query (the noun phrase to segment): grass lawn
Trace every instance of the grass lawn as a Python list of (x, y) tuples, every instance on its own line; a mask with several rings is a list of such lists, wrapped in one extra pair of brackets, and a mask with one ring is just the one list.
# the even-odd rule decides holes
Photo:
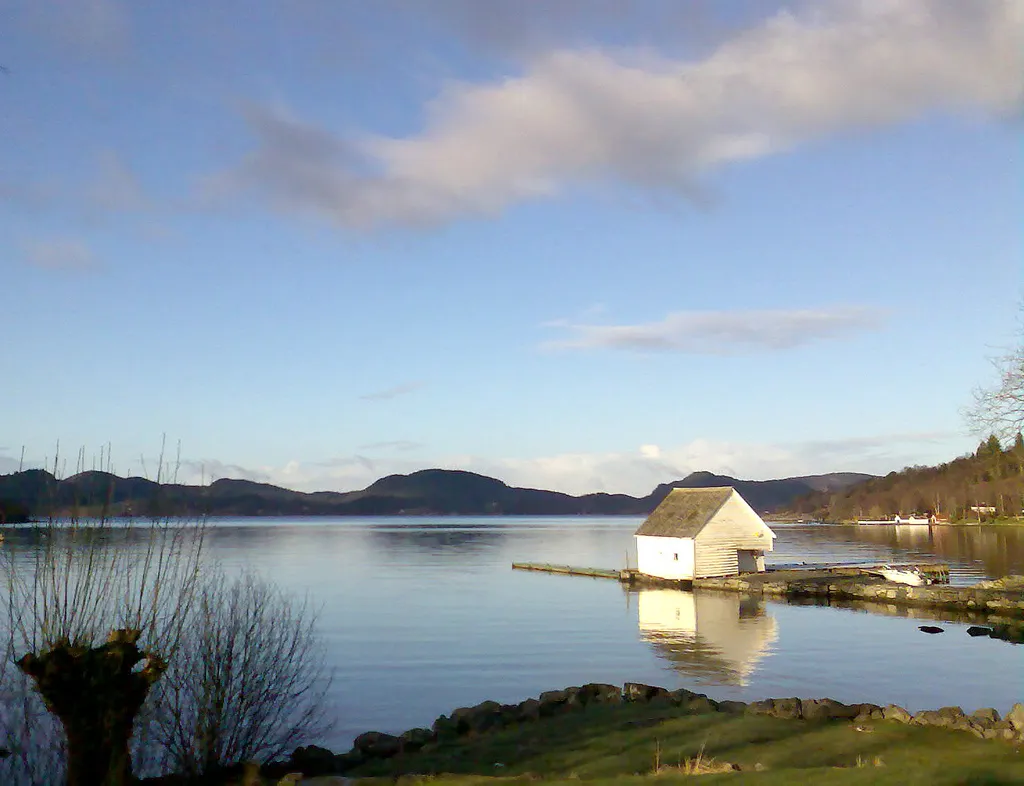
[(687, 716), (679, 707), (656, 703), (595, 706), (502, 730), (440, 742), (423, 751), (391, 760), (367, 763), (347, 776), (386, 778), (389, 785), (400, 775), (402, 783), (423, 783), (435, 786), (502, 786), (507, 783), (587, 781), (590, 785), (671, 783), (692, 778), (686, 772), (699, 758), (702, 772), (738, 765), (740, 770), (701, 775), (700, 783), (777, 784), (892, 784), (900, 786), (963, 786), (969, 784), (1024, 784), (1024, 755), (1019, 744), (981, 740), (968, 733), (879, 721), (856, 726), (847, 720), (818, 723), (716, 712)]

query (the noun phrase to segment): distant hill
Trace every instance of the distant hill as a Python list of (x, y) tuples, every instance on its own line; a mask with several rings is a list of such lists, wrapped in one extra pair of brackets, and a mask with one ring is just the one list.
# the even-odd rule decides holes
[(660, 485), (645, 499), (652, 511), (673, 488), (703, 488), (721, 486), (732, 486), (758, 512), (771, 512), (787, 506), (794, 500), (806, 495), (811, 491), (842, 489), (869, 479), (874, 476), (858, 473), (839, 473), (762, 481), (748, 481), (701, 471), (692, 473), (682, 480)]
[(546, 490), (512, 487), (497, 479), (465, 471), (430, 469), (403, 475), (386, 476), (360, 491), (303, 493), (249, 480), (220, 479), (207, 486), (159, 484), (139, 477), (124, 478), (103, 472), (85, 472), (60, 481), (41, 469), (0, 476), (0, 501), (38, 517), (78, 510), (83, 515), (296, 515), (643, 515), (654, 509), (673, 488), (732, 485), (759, 511), (769, 511), (788, 506), (817, 489), (836, 490), (872, 477), (852, 472), (764, 481), (749, 481), (698, 471), (677, 482), (659, 485), (647, 497), (600, 493), (577, 496)]
[(795, 499), (787, 506), (790, 512), (821, 517), (829, 520), (890, 519), (895, 515), (932, 514), (957, 520), (1002, 516), (1020, 516), (1024, 505), (1024, 439), (1019, 434), (1015, 444), (1004, 449), (995, 437), (982, 442), (974, 453), (932, 467), (916, 466), (837, 489), (822, 488), (810, 494)]

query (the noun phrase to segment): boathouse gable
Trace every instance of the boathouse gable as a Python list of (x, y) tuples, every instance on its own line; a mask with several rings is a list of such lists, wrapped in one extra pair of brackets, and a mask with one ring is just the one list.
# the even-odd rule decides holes
[(674, 489), (636, 532), (637, 564), (639, 573), (665, 579), (686, 580), (764, 570), (763, 552), (772, 550), (775, 535), (739, 494), (731, 487)]

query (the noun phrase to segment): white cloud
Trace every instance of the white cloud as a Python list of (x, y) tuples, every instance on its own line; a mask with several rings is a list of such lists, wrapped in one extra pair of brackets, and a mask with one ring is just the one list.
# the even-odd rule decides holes
[(648, 443), (633, 450), (599, 453), (569, 453), (528, 458), (488, 458), (471, 455), (454, 455), (418, 459), (396, 456), (374, 460), (358, 455), (313, 462), (290, 461), (281, 466), (244, 467), (212, 461), (182, 461), (178, 482), (199, 483), (201, 478), (235, 477), (262, 481), (302, 491), (346, 491), (362, 489), (383, 476), (434, 467), (472, 471), (500, 479), (513, 486), (547, 489), (579, 495), (594, 492), (625, 493), (640, 497), (651, 492), (657, 484), (681, 479), (691, 472), (703, 470), (744, 479), (767, 479), (840, 471), (860, 471), (881, 474), (911, 464), (949, 459), (957, 447), (952, 444), (955, 435), (923, 432), (786, 443), (743, 443), (696, 439), (682, 445), (666, 446)]
[(359, 397), (361, 400), (374, 401), (379, 401), (388, 400), (411, 393), (423, 387), (423, 382), (416, 381), (397, 385), (393, 387), (364, 394)]
[(903, 122), (933, 111), (1010, 112), (1021, 100), (1021, 36), (1024, 7), (1018, 0), (987, 0), (968, 4), (951, 0), (844, 0), (811, 4), (801, 13), (785, 11), (725, 42), (701, 61), (674, 60), (647, 52), (602, 51), (597, 49), (558, 50), (533, 58), (520, 75), (485, 84), (450, 83), (428, 108), (425, 129), (404, 139), (368, 136), (344, 140), (286, 113), (251, 107), (244, 118), (257, 140), (256, 148), (234, 169), (210, 180), (214, 191), (254, 190), (278, 209), (313, 215), (347, 227), (445, 222), (464, 215), (495, 213), (519, 201), (556, 196), (571, 187), (605, 180), (684, 196), (699, 191), (700, 176), (724, 165), (776, 153), (831, 134)]
[(27, 241), (22, 246), (26, 263), (36, 267), (52, 270), (84, 271), (96, 268), (99, 264), (98, 260), (86, 243), (78, 239), (64, 238)]
[(548, 326), (564, 329), (570, 334), (566, 338), (547, 342), (542, 346), (551, 349), (581, 349), (602, 348), (637, 351), (669, 351), (696, 354), (723, 355), (746, 351), (787, 349), (818, 340), (832, 338), (848, 333), (878, 327), (882, 321), (882, 315), (871, 309), (855, 307), (841, 307), (829, 309), (798, 310), (674, 312), (658, 322), (629, 325), (601, 325), (554, 322)]

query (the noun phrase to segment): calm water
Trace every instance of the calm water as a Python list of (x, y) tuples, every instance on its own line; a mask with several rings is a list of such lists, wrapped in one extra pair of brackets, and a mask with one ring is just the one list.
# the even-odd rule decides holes
[[(332, 703), (338, 726), (321, 744), (347, 750), (354, 735), (370, 729), (393, 732), (431, 723), (438, 714), (488, 699), (511, 703), (550, 689), (591, 682), (639, 681), (670, 687), (695, 687), (715, 698), (751, 700), (771, 696), (833, 697), (845, 701), (895, 702), (913, 710), (957, 704), (968, 710), (991, 705), (1003, 711), (1024, 696), (1024, 647), (965, 635), (966, 624), (924, 612), (874, 605), (871, 611), (762, 601), (733, 595), (657, 590), (628, 591), (615, 581), (512, 571), (512, 561), (545, 561), (614, 568), (636, 564), (632, 544), (639, 518), (445, 518), (336, 518), (214, 519), (207, 537), (209, 553), (230, 568), (250, 567), (321, 606), (320, 628), (335, 675)], [(1024, 528), (851, 527), (772, 524), (778, 536), (771, 562), (942, 561), (950, 563), (955, 584), (1024, 571)], [(917, 625), (937, 619), (946, 630), (943, 635), (924, 635)], [(21, 537), (8, 529), (8, 540)]]
[[(511, 571), (511, 561), (549, 561), (606, 567), (634, 564), (632, 537), (639, 518), (511, 518), (215, 519), (209, 541), (211, 552), (230, 566), (251, 566), (295, 592), (308, 592), (322, 607), (321, 626), (335, 671), (334, 704), (339, 722), (327, 745), (347, 749), (354, 734), (371, 729), (392, 732), (430, 723), (440, 713), (488, 699), (511, 703), (545, 690), (594, 681), (617, 683), (632, 680), (672, 687), (698, 687), (714, 698), (754, 699), (769, 696), (828, 696), (847, 701), (895, 702), (914, 710), (958, 703), (968, 709), (991, 705), (1003, 711), (1024, 696), (1024, 647), (965, 636), (966, 623), (943, 623), (945, 634), (928, 636), (917, 629), (922, 620), (856, 610), (756, 601), (729, 594), (698, 594), (660, 590), (627, 591), (614, 581)], [(1003, 528), (851, 527), (773, 524), (778, 534), (774, 562), (934, 560), (950, 562), (954, 584), (1024, 571), (1024, 530)]]

